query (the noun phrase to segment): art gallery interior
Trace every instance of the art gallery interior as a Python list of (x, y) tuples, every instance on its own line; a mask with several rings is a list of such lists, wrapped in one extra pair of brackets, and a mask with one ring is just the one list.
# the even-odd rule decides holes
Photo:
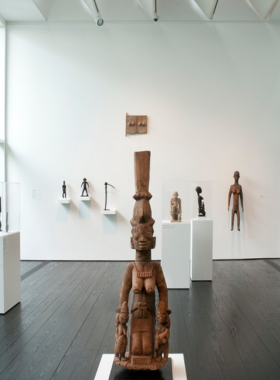
[[(0, 380), (81, 380), (116, 380), (121, 379), (111, 371), (125, 367), (126, 379), (205, 380), (280, 380), (280, 174), (280, 0), (0, 0), (0, 221)], [(141, 310), (143, 320), (151, 318), (153, 352), (150, 359), (133, 348), (135, 321)], [(127, 331), (127, 356), (116, 362), (117, 335)], [(149, 243), (136, 244), (136, 230), (146, 227)], [(162, 343), (158, 337), (159, 326), (168, 330), (169, 343)], [(161, 307), (172, 323), (161, 325), (157, 316)], [(169, 350), (170, 371), (159, 353), (160, 347)], [(132, 279), (130, 296), (121, 294), (128, 277)], [(119, 317), (128, 302), (129, 320), (126, 325)], [(148, 264), (139, 251), (148, 252), (148, 244), (153, 262)], [(151, 293), (155, 296), (154, 308), (145, 297)], [(166, 293), (161, 282), (161, 266), (166, 280)], [(134, 306), (140, 295), (146, 294), (137, 310)], [(143, 285), (139, 292), (133, 280)], [(141, 324), (142, 338), (147, 332)], [(240, 232), (236, 221), (240, 214)]]

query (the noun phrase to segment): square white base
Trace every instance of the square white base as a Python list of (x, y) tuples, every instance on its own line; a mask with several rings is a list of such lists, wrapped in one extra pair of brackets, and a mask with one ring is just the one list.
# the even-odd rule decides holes
[(7, 233), (1, 232), (0, 235), (0, 314), (4, 314), (14, 306), (21, 301), (21, 285), (20, 262), (20, 232), (13, 232)]
[(71, 203), (71, 199), (67, 198), (59, 198), (59, 203), (64, 204), (70, 204)]
[(204, 218), (199, 218), (191, 220), (191, 272), (190, 276), (192, 281), (212, 281), (213, 251), (213, 220), (208, 219)]
[(114, 215), (118, 212), (117, 211), (116, 209), (112, 209), (108, 210), (101, 210), (101, 214), (106, 215)]
[[(173, 380), (187, 380), (186, 367), (185, 369), (184, 355), (182, 354), (169, 354), (169, 356), (172, 360), (172, 368)], [(110, 375), (113, 363), (114, 358), (114, 354), (103, 354), (94, 380), (108, 380)]]
[(80, 200), (83, 201), (90, 201), (91, 199), (91, 197), (89, 196), (80, 196)]
[(188, 289), (190, 286), (190, 221), (175, 222), (163, 221), (162, 224), (162, 258), (161, 263), (168, 289)]

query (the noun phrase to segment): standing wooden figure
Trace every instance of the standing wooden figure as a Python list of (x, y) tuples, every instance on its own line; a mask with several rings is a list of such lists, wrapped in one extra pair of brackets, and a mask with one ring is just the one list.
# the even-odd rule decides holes
[(239, 171), (235, 171), (234, 174), (235, 183), (234, 184), (230, 186), (228, 197), (228, 211), (230, 206), (231, 195), (233, 194), (233, 204), (231, 216), (231, 231), (233, 230), (234, 224), (234, 215), (237, 214), (237, 227), (239, 232), (240, 230), (240, 221), (239, 200), (239, 196), (241, 202), (242, 212), (244, 212), (243, 201), (243, 197), (242, 186), (238, 183), (240, 176), (240, 175)]
[[(143, 152), (137, 152), (134, 154), (135, 170), (135, 182), (136, 192), (133, 198), (136, 200), (134, 208), (133, 217), (131, 221), (132, 229), (131, 248), (136, 250), (135, 262), (128, 264), (124, 276), (120, 293), (119, 306), (116, 313), (124, 304), (128, 302), (131, 289), (133, 293), (133, 298), (130, 310), (129, 349), (124, 358), (115, 351), (115, 363), (125, 368), (139, 370), (155, 370), (163, 366), (168, 360), (168, 347), (166, 340), (168, 341), (169, 333), (165, 333), (166, 338), (164, 340), (165, 347), (160, 347), (156, 352), (155, 343), (155, 318), (156, 314), (155, 295), (156, 287), (159, 294), (159, 303), (161, 312), (167, 312), (168, 319), (171, 312), (168, 308), (168, 297), (167, 288), (163, 273), (160, 264), (151, 260), (151, 249), (155, 247), (155, 237), (153, 237), (153, 226), (154, 222), (149, 201), (152, 196), (149, 191), (150, 152), (147, 151)], [(164, 350), (164, 358), (161, 357), (158, 350)], [(164, 327), (169, 329), (170, 323)]]

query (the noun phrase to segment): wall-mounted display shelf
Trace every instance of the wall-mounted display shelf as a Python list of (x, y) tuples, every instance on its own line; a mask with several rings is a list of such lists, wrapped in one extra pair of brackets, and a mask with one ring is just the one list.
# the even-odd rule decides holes
[(89, 196), (80, 196), (80, 200), (83, 201), (90, 201), (91, 199), (91, 197)]
[(112, 209), (108, 210), (101, 210), (101, 214), (108, 215), (114, 215), (118, 212), (117, 211), (116, 209)]
[(58, 199), (59, 203), (64, 204), (70, 204), (71, 203), (71, 199), (67, 198), (60, 198)]

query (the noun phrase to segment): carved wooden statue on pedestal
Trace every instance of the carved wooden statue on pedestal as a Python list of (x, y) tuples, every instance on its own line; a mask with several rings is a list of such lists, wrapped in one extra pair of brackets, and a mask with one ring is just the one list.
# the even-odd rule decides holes
[(239, 200), (239, 196), (241, 202), (242, 212), (244, 212), (243, 201), (243, 197), (242, 186), (238, 183), (240, 176), (240, 175), (239, 171), (235, 171), (233, 176), (235, 181), (235, 183), (234, 184), (230, 186), (228, 197), (228, 211), (230, 207), (231, 194), (232, 195), (233, 193), (233, 205), (231, 215), (231, 231), (233, 230), (234, 224), (234, 215), (237, 214), (237, 228), (239, 232), (240, 230), (240, 221)]
[[(151, 249), (155, 247), (155, 237), (153, 237), (153, 226), (154, 222), (149, 201), (152, 196), (149, 191), (150, 151), (134, 153), (135, 167), (135, 181), (136, 193), (133, 197), (136, 201), (134, 208), (133, 217), (131, 221), (132, 229), (131, 248), (136, 250), (136, 261), (127, 265), (120, 293), (119, 306), (117, 310), (116, 323), (115, 363), (128, 369), (143, 370), (155, 370), (163, 366), (168, 360), (168, 344), (170, 323), (167, 287), (160, 264), (151, 260)], [(129, 348), (124, 356), (125, 347), (127, 343), (126, 332), (126, 323), (130, 317), (129, 342)], [(129, 317), (127, 307), (131, 288), (133, 292), (133, 296)], [(159, 307), (156, 315), (155, 295), (156, 287), (159, 294)], [(155, 330), (155, 323), (156, 316), (159, 323)]]
[(195, 191), (197, 192), (198, 198), (198, 216), (201, 217), (205, 217), (206, 215), (204, 202), (204, 198), (201, 195), (202, 191), (201, 187), (197, 186), (199, 187), (196, 187)]
[(170, 212), (171, 218), (172, 216), (171, 222), (181, 222), (182, 213), (181, 204), (181, 200), (182, 199), (178, 198), (178, 193), (179, 192), (175, 191), (170, 201)]

